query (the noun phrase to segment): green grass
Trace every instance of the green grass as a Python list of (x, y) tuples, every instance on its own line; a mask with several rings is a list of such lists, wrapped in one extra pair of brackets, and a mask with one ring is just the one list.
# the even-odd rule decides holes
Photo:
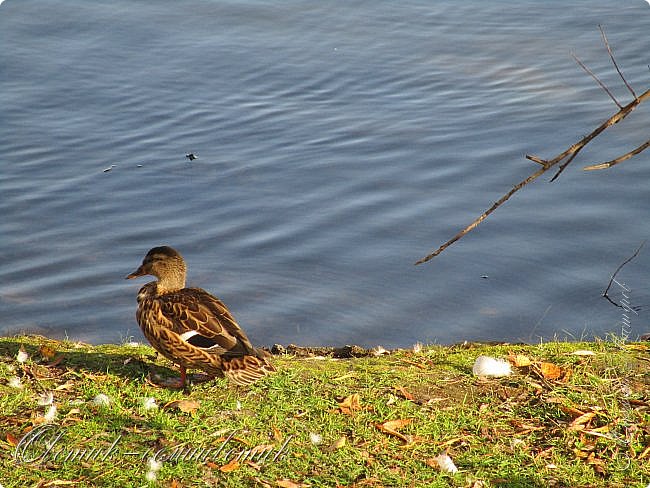
[[(170, 362), (158, 359), (150, 346), (96, 346), (55, 341), (40, 337), (0, 337), (0, 483), (4, 488), (31, 486), (225, 486), (302, 486), (561, 487), (646, 487), (650, 482), (650, 353), (641, 346), (622, 348), (611, 343), (549, 343), (537, 345), (499, 345), (429, 346), (418, 352), (398, 351), (385, 356), (350, 359), (275, 357), (277, 373), (248, 388), (230, 386), (222, 379), (193, 385), (188, 393), (150, 385), (145, 379), (151, 372), (173, 377), (179, 374)], [(46, 457), (30, 464), (14, 459), (19, 441), (32, 429), (41, 426), (49, 405), (38, 405), (40, 395), (51, 390), (58, 413), (52, 422), (63, 435)], [(495, 379), (476, 378), (470, 368), (478, 355), (504, 356), (521, 353), (533, 361), (533, 366), (517, 368), (513, 376)], [(231, 463), (235, 453), (263, 445), (272, 452), (266, 462)], [(433, 458), (446, 451), (460, 471), (454, 475), (439, 471)], [(105, 453), (114, 442), (114, 449), (107, 458), (72, 458), (75, 449)], [(562, 368), (563, 377), (556, 379), (541, 373), (540, 362), (550, 362)], [(149, 460), (157, 452), (163, 461), (154, 481), (148, 480)], [(188, 412), (163, 406), (174, 400), (198, 401)], [(392, 420), (405, 420), (394, 435), (377, 427)], [(194, 459), (164, 459), (180, 449), (196, 453)], [(339, 404), (355, 393), (358, 397), (357, 408), (346, 411)], [(45, 436), (32, 444), (36, 455), (44, 451)], [(48, 345), (56, 354), (45, 360), (38, 348)], [(92, 402), (99, 393), (110, 397), (108, 406)], [(148, 410), (142, 405), (145, 398), (154, 398), (158, 408)], [(594, 351), (593, 357), (568, 354), (581, 348)], [(16, 359), (21, 346), (30, 356), (23, 364)], [(287, 445), (278, 460), (269, 460), (283, 445)], [(22, 389), (10, 385), (20, 377)]]

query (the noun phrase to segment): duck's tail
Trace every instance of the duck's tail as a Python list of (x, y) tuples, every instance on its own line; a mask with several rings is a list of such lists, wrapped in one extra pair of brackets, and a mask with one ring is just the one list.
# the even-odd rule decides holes
[(233, 383), (239, 385), (248, 385), (271, 373), (276, 371), (273, 365), (269, 362), (267, 358), (249, 355), (231, 358), (223, 358), (222, 367), (224, 375)]

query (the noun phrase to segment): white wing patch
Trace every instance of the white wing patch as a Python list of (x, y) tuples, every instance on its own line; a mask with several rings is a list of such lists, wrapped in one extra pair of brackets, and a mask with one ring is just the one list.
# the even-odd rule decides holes
[(195, 347), (202, 349), (207, 350), (215, 348), (220, 348), (218, 343), (212, 339), (201, 335), (199, 332), (193, 330), (191, 331), (187, 331), (180, 335), (180, 338), (185, 342)]

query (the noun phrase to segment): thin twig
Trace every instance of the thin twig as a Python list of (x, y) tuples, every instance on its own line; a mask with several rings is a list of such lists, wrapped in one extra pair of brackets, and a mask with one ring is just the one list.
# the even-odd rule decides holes
[(611, 277), (607, 287), (603, 293), (602, 297), (606, 298), (609, 302), (618, 307), (623, 308), (623, 307), (615, 302), (608, 296), (608, 292), (618, 273), (622, 268), (624, 266), (637, 256), (640, 251), (644, 245), (646, 241), (644, 240), (641, 244), (636, 250), (633, 255), (628, 258), (621, 264), (618, 267)]
[(636, 94), (632, 88), (628, 83), (621, 72), (615, 59), (602, 25), (598, 25), (604, 43), (606, 47), (611, 60), (614, 66), (623, 82), (630, 92), (635, 99), (637, 98)]
[(462, 230), (451, 239), (441, 246), (435, 251), (414, 263), (417, 265), (427, 262), (439, 254), (452, 244), (457, 241), (480, 224), (481, 220), (482, 221), (515, 193), (529, 183), (547, 171), (548, 167), (543, 167), (516, 185), (507, 193), (497, 201), (487, 210), (476, 219), (472, 223)]
[(582, 147), (577, 148), (573, 154), (567, 159), (567, 161), (562, 164), (556, 173), (551, 179), (550, 182), (554, 182), (560, 175), (564, 170), (573, 160), (584, 146), (580, 146)]
[(572, 56), (577, 63), (594, 79), (609, 96), (620, 109), (623, 106), (618, 102), (614, 96), (610, 91), (590, 69), (572, 52)]
[(619, 157), (609, 161), (603, 163), (586, 166), (582, 170), (588, 171), (606, 169), (618, 164), (628, 159), (650, 147), (650, 139), (640, 146), (629, 152)]
[(541, 165), (545, 167), (549, 165), (549, 162), (538, 157), (533, 155), (526, 155), (525, 157), (530, 160)]

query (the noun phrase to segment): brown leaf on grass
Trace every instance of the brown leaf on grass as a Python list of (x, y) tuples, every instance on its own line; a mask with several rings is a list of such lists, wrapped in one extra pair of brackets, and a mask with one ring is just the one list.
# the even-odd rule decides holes
[(165, 410), (170, 409), (174, 409), (176, 408), (180, 410), (184, 413), (192, 413), (196, 411), (200, 406), (200, 402), (193, 400), (173, 400), (164, 405), (163, 408)]
[(253, 480), (257, 483), (264, 488), (271, 488), (272, 486), (271, 484), (265, 481), (264, 481), (257, 477), (253, 477)]
[(66, 390), (64, 391), (73, 390), (75, 387), (75, 383), (73, 380), (69, 380), (64, 383), (59, 385), (54, 388), (55, 391), (59, 391)]
[(585, 414), (585, 412), (576, 408), (568, 406), (562, 405), (561, 404), (558, 408), (565, 413), (566, 413), (572, 417), (577, 418)]
[(412, 401), (414, 400), (414, 396), (403, 387), (401, 386), (394, 386), (395, 390), (404, 398), (408, 400)]
[(64, 359), (62, 355), (58, 355), (57, 357), (46, 365), (48, 368), (52, 368), (58, 366), (63, 360)]
[(244, 463), (246, 465), (259, 472), (262, 468), (263, 467), (259, 464), (249, 460), (245, 460)]
[(413, 419), (400, 419), (396, 420), (388, 421), (381, 424), (376, 424), (376, 427), (383, 432), (399, 438), (408, 445), (413, 443), (413, 440), (411, 436), (400, 433), (397, 429), (400, 429), (410, 424)]
[(343, 400), (343, 401), (339, 402), (339, 409), (341, 413), (348, 415), (354, 415), (355, 411), (361, 410), (360, 396), (358, 393), (354, 393)]
[(509, 353), (508, 359), (514, 366), (519, 367), (526, 367), (531, 366), (532, 360), (528, 356), (521, 354), (517, 354)]
[(40, 354), (42, 358), (48, 361), (50, 361), (54, 358), (57, 353), (57, 351), (54, 347), (47, 345), (41, 345), (38, 349)]
[(402, 359), (401, 362), (414, 366), (415, 366), (421, 369), (426, 369), (427, 367), (426, 365), (416, 362), (404, 359)]
[(638, 456), (638, 459), (644, 459), (648, 457), (650, 457), (650, 444), (649, 446), (645, 448), (643, 452)]
[(597, 414), (593, 412), (588, 412), (581, 415), (572, 421), (569, 427), (570, 430), (582, 430), (585, 428), (586, 424), (590, 422)]
[(19, 441), (13, 434), (9, 433), (6, 434), (6, 439), (9, 444), (13, 447), (15, 447), (18, 445)]
[(596, 457), (593, 452), (587, 457), (587, 463), (592, 466), (594, 470), (598, 473), (602, 475), (606, 474), (606, 467), (605, 462), (601, 459)]
[(290, 480), (286, 479), (282, 479), (275, 482), (278, 487), (285, 488), (303, 488), (308, 486), (310, 486), (302, 483), (296, 483)]
[(330, 445), (328, 449), (331, 451), (333, 451), (341, 448), (346, 444), (347, 440), (345, 436), (342, 436)]
[(247, 456), (250, 460), (251, 459), (255, 458), (256, 456), (260, 456), (268, 452), (269, 452), (273, 451), (274, 447), (272, 444), (260, 444), (251, 448)]
[(273, 432), (273, 436), (274, 440), (278, 441), (282, 441), (284, 437), (280, 430), (274, 425), (271, 425)]
[(234, 471), (240, 467), (240, 465), (238, 461), (237, 460), (233, 460), (228, 463), (219, 467), (220, 472), (228, 473)]
[(595, 354), (593, 351), (589, 350), (577, 350), (567, 354), (570, 354), (568, 355), (585, 356), (594, 356)]
[(563, 371), (560, 367), (553, 363), (547, 362), (540, 362), (539, 367), (540, 371), (543, 378), (549, 380), (556, 380), (563, 376)]

